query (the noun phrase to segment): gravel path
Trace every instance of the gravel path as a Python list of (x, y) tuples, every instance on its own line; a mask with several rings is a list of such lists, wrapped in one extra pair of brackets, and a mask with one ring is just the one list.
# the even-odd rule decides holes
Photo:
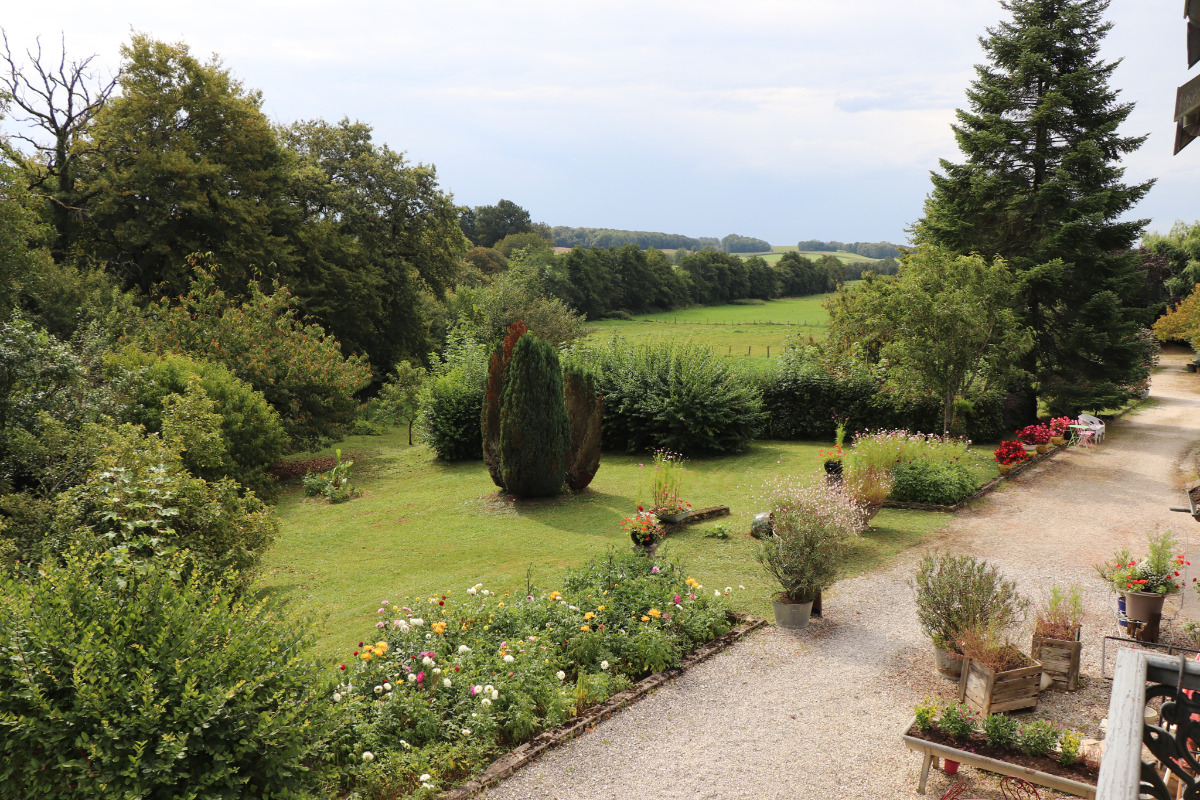
[[(921, 758), (903, 747), (897, 734), (923, 696), (951, 697), (952, 687), (933, 672), (931, 647), (917, 627), (911, 595), (905, 583), (921, 553), (909, 553), (888, 570), (845, 579), (826, 595), (825, 617), (798, 634), (769, 627), (692, 670), (671, 685), (527, 767), (483, 795), (490, 800), (611, 800), (637, 796), (659, 800), (682, 799), (907, 798), (915, 792)], [(1156, 405), (1109, 424), (1107, 441), (1099, 448), (1067, 450), (961, 513), (931, 542), (933, 547), (987, 557), (1034, 598), (1053, 582), (1076, 581), (1084, 585), (1090, 619), (1086, 622), (1082, 686), (1076, 693), (1043, 693), (1038, 712), (1094, 736), (1107, 708), (1109, 685), (1100, 675), (1100, 637), (1114, 631), (1111, 596), (1092, 568), (1119, 547), (1142, 551), (1146, 532), (1160, 526), (1188, 535), (1191, 555), (1200, 555), (1200, 525), (1168, 508), (1182, 502), (1180, 462), (1200, 438), (1200, 378), (1182, 372), (1183, 355), (1165, 356), (1152, 384)], [(969, 781), (972, 796), (999, 797), (995, 780), (966, 766), (957, 778)], [(1167, 612), (1200, 620), (1200, 598), (1190, 591)], [(939, 798), (952, 780), (936, 770), (930, 774), (928, 797)]]

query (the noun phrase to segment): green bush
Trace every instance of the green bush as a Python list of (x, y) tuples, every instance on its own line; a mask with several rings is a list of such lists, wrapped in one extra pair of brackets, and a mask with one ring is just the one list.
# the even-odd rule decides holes
[(567, 484), (572, 491), (580, 491), (589, 485), (599, 468), (602, 448), (603, 400), (598, 393), (594, 377), (577, 366), (568, 364), (564, 370), (564, 394), (571, 431), (571, 442), (567, 466)]
[(372, 799), (420, 792), (422, 782), (439, 791), (479, 771), (498, 754), (564, 722), (649, 673), (678, 665), (681, 655), (730, 630), (724, 599), (703, 591), (674, 564), (625, 553), (611, 553), (567, 572), (561, 592), (529, 588), (515, 596), (496, 596), (480, 584), (468, 589), (461, 603), (438, 597), (412, 608), (382, 604), (374, 643), (364, 641), (344, 666), (345, 680), (334, 695), (346, 732), (333, 751), (343, 773), (343, 792), (356, 791)]
[(500, 419), (499, 446), (502, 482), (506, 491), (520, 497), (544, 497), (561, 493), (564, 484), (571, 433), (563, 391), (563, 370), (554, 349), (531, 333), (526, 333), (517, 341), (505, 373)]
[(982, 727), (988, 745), (1003, 750), (1015, 750), (1018, 744), (1019, 736), (1019, 724), (1016, 720), (1004, 713), (994, 713), (986, 716), (983, 721)]
[(449, 338), (441, 360), (433, 365), (429, 376), (422, 385), (418, 403), (419, 408), (416, 426), (421, 438), (430, 445), (440, 459), (450, 461), (483, 458), (482, 421), (488, 358), (488, 350), (477, 342), (458, 334), (452, 334)]
[(304, 624), (268, 604), (234, 601), (228, 588), (204, 582), (197, 574), (180, 579), (187, 566), (180, 558), (138, 570), (114, 555), (71, 555), (62, 564), (46, 562), (38, 579), (28, 584), (0, 574), (0, 787), (0, 795), (55, 800), (115, 800), (127, 798), (300, 798), (321, 778), (319, 755), (334, 726), (328, 699), (333, 682), (304, 654), (312, 639)]
[(761, 395), (753, 380), (705, 347), (691, 344), (659, 344), (634, 347), (615, 337), (607, 346), (575, 357), (586, 358), (604, 402), (603, 437), (607, 449), (631, 452), (664, 449), (688, 455), (742, 452), (750, 443), (763, 419)]
[(156, 436), (146, 436), (137, 426), (125, 425), (115, 429), (87, 426), (103, 444), (84, 481), (57, 495), (55, 528), (62, 541), (77, 540), (94, 549), (118, 550), (143, 561), (157, 558), (173, 550), (188, 550), (209, 575), (235, 570), (243, 583), (248, 584), (265, 550), (278, 534), (279, 522), (273, 511), (252, 492), (240, 493), (238, 484), (228, 478), (209, 482), (191, 475), (183, 468), (178, 452)]
[(961, 703), (953, 703), (945, 706), (937, 722), (938, 728), (947, 735), (953, 738), (964, 738), (970, 735), (976, 729), (977, 716), (965, 705)]
[(329, 471), (316, 474), (308, 471), (302, 479), (303, 492), (307, 497), (323, 496), (332, 504), (345, 502), (358, 494), (349, 483), (354, 462), (351, 458), (343, 461), (341, 449), (336, 449), (335, 454), (335, 464)]
[(935, 646), (959, 652), (958, 638), (963, 631), (1002, 630), (1020, 621), (1029, 602), (1019, 594), (1014, 583), (1004, 579), (995, 566), (971, 556), (927, 553), (920, 562), (910, 584), (915, 596), (918, 620), (923, 632), (932, 639)]
[(184, 454), (185, 465), (193, 475), (207, 479), (229, 477), (260, 493), (271, 488), (271, 480), (265, 471), (287, 451), (288, 439), (278, 415), (261, 393), (220, 364), (171, 353), (154, 355), (129, 347), (106, 356), (104, 363), (118, 402), (122, 404), (120, 420), (140, 424), (151, 434), (163, 431), (168, 398), (200, 394), (212, 402), (212, 411), (218, 415), (225, 452), (214, 464), (198, 464), (190, 451)]
[(1019, 746), (1022, 751), (1031, 756), (1040, 757), (1048, 756), (1058, 742), (1062, 729), (1048, 720), (1040, 719), (1028, 723), (1022, 727), (1019, 737)]
[(897, 464), (893, 471), (894, 482), (890, 497), (895, 501), (941, 505), (953, 505), (968, 497), (978, 490), (980, 484), (971, 469), (961, 462), (941, 462), (919, 459)]

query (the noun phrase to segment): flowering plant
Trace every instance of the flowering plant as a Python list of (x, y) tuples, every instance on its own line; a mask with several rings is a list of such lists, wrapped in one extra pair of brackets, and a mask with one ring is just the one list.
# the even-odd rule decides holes
[(1066, 416), (1053, 418), (1049, 421), (1048, 426), (1052, 436), (1057, 436), (1061, 437), (1065, 435), (1069, 426), (1075, 422), (1075, 420)]
[(1181, 588), (1180, 574), (1183, 568), (1190, 565), (1183, 554), (1172, 554), (1178, 543), (1171, 530), (1157, 536), (1148, 534), (1148, 553), (1139, 560), (1129, 557), (1128, 551), (1121, 551), (1116, 554), (1116, 559), (1107, 572), (1114, 589), (1117, 593), (1144, 592), (1165, 595), (1173, 593)]
[(625, 519), (622, 523), (622, 529), (628, 531), (634, 544), (643, 547), (648, 547), (661, 538), (662, 532), (653, 513), (645, 511), (640, 505), (636, 514)]
[(1048, 444), (1052, 435), (1051, 430), (1046, 424), (1036, 424), (1027, 426), (1016, 433), (1017, 439), (1023, 443), (1031, 445)]
[(683, 459), (680, 454), (661, 449), (654, 451), (652, 464), (654, 468), (651, 479), (651, 509), (654, 513), (669, 514), (677, 514), (691, 508), (690, 504), (683, 501), (680, 495), (683, 481)]
[(1000, 446), (994, 451), (994, 459), (997, 463), (1005, 465), (1012, 465), (1021, 461), (1028, 459), (1028, 455), (1021, 444), (1018, 442), (1009, 440), (1001, 442)]

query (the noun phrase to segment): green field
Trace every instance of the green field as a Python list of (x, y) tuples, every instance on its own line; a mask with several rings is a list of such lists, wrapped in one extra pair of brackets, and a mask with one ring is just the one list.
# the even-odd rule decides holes
[(785, 252), (799, 252), (799, 254), (815, 260), (825, 255), (833, 255), (844, 263), (855, 263), (870, 264), (878, 260), (840, 250), (835, 252), (825, 251), (798, 251), (797, 246), (773, 246), (771, 252), (753, 253), (742, 253), (736, 254), (742, 257), (758, 256), (770, 263), (778, 262)]
[[(592, 485), (582, 493), (539, 501), (514, 502), (500, 497), (481, 461), (442, 464), (425, 445), (407, 446), (406, 431), (396, 429), (381, 437), (351, 437), (341, 444), (342, 451), (359, 456), (354, 483), (365, 495), (339, 506), (302, 497), (297, 487), (288, 487), (277, 507), (282, 520), (282, 535), (266, 555), (259, 585), (268, 594), (278, 593), (301, 605), (321, 631), (318, 652), (334, 661), (356, 642), (374, 633), (380, 600), (407, 606), (419, 598), (448, 594), (452, 600), (478, 581), (497, 592), (524, 591), (527, 569), (534, 583), (544, 589), (556, 589), (564, 569), (614, 548), (629, 548), (630, 542), (619, 523), (634, 510), (647, 471), (634, 456), (606, 455)], [(754, 496), (767, 476), (818, 471), (825, 443), (764, 441), (739, 456), (689, 461), (683, 494), (694, 506), (729, 505), (731, 539), (706, 538), (714, 523), (693, 526), (665, 541), (659, 555), (678, 560), (707, 588), (733, 587), (732, 604), (740, 610), (770, 618), (769, 597), (775, 590), (753, 557), (754, 541), (747, 536), (754, 512), (764, 510)], [(898, 551), (917, 545), (950, 519), (936, 513), (884, 510), (855, 548), (845, 571), (850, 575), (885, 564)]]
[(768, 301), (761, 305), (729, 305), (693, 308), (676, 311), (639, 315), (632, 320), (604, 320), (591, 324), (594, 329), (588, 338), (591, 343), (603, 342), (616, 333), (635, 344), (670, 341), (688, 341), (708, 345), (718, 353), (733, 358), (763, 362), (757, 366), (766, 366), (768, 358), (778, 358), (787, 337), (798, 334), (816, 339), (825, 338), (828, 326), (828, 314), (823, 305), (830, 294)]

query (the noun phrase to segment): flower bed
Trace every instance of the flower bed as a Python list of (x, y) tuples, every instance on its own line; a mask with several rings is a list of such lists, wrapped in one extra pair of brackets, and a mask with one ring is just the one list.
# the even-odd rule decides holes
[(335, 756), (344, 770), (341, 790), (354, 790), (365, 798), (422, 796), (454, 785), (483, 770), (498, 755), (587, 711), (644, 676), (679, 665), (683, 655), (730, 630), (724, 591), (707, 592), (672, 563), (621, 553), (593, 561), (566, 574), (562, 591), (530, 591), (522, 596), (498, 596), (477, 584), (460, 603), (439, 595), (408, 606), (380, 605), (375, 644), (365, 642), (341, 668), (345, 679), (332, 699), (344, 709), (345, 719)]

